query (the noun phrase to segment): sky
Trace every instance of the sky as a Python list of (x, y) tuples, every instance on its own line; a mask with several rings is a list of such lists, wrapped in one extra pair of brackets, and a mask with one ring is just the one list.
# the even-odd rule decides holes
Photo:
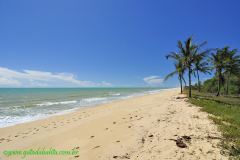
[[(39, 1), (29, 0), (0, 0), (0, 87), (105, 87), (114, 86), (118, 87), (125, 86), (160, 86), (171, 87), (178, 86), (178, 81), (175, 76), (167, 82), (163, 82), (163, 78), (169, 73), (174, 70), (173, 62), (165, 59), (165, 55), (172, 51), (177, 51), (176, 45), (178, 40), (184, 40), (188, 37), (193, 35), (195, 42), (209, 41), (207, 47), (212, 48), (223, 47), (227, 44), (233, 48), (240, 48), (240, 14), (239, 10), (240, 0), (180, 0), (97, 0), (43, 0)], [(208, 75), (202, 75), (202, 80), (206, 79)]]

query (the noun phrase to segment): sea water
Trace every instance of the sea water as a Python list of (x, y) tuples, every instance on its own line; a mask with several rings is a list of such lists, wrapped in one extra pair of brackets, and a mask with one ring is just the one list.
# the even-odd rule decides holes
[(162, 88), (0, 88), (0, 128), (9, 126), (30, 121), (44, 118), (53, 115), (69, 112), (82, 107), (87, 107), (94, 106), (100, 104), (107, 103), (114, 100), (120, 99), (147, 94), (149, 94), (160, 91)]

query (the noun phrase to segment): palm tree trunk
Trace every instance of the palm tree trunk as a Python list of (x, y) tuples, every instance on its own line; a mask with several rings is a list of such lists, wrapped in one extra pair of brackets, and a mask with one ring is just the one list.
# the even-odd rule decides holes
[[(227, 78), (224, 78), (224, 81), (221, 81), (223, 86), (225, 96), (226, 94), (227, 90), (226, 92), (227, 84), (225, 79)], [(224, 75), (223, 74), (223, 76), (224, 76)], [(225, 75), (225, 77), (226, 77), (226, 76)]]
[(179, 76), (179, 80), (181, 89), (181, 95), (183, 93), (182, 80), (181, 76)]
[(230, 94), (229, 93), (229, 84), (231, 73), (229, 73), (227, 78), (226, 87), (226, 95)]
[(191, 88), (191, 67), (187, 68), (189, 69), (188, 78), (189, 76), (189, 97), (192, 97)]
[(221, 75), (221, 71), (218, 71), (218, 90), (216, 96), (219, 96), (220, 95), (221, 85), (221, 77), (222, 79)]
[(240, 96), (240, 75), (238, 78), (238, 93)]
[(186, 82), (184, 78), (184, 76), (182, 76), (182, 79), (184, 83), (185, 88), (186, 86)]
[(200, 93), (201, 88), (200, 83), (199, 73), (197, 69), (197, 73), (198, 83), (198, 90)]

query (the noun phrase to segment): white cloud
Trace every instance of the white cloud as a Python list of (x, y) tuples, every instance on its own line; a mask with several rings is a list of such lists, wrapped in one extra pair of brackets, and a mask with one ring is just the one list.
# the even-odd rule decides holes
[(0, 77), (0, 85), (5, 86), (14, 85), (15, 86), (19, 86), (20, 85), (19, 81), (13, 79), (2, 77)]
[(146, 82), (144, 83), (147, 83), (149, 85), (160, 85), (164, 80), (158, 76), (149, 76), (142, 79)]
[(40, 71), (29, 70), (17, 71), (2, 67), (0, 67), (0, 87), (97, 87), (112, 86), (112, 84), (104, 81), (98, 83), (90, 81), (86, 81), (78, 80), (73, 74), (69, 73), (56, 73)]

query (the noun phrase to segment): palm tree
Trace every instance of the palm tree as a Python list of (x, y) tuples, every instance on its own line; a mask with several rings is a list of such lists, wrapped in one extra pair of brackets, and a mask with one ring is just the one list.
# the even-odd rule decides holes
[(197, 75), (198, 85), (198, 90), (200, 93), (201, 87), (199, 73), (200, 72), (204, 73), (205, 75), (206, 73), (210, 74), (210, 68), (208, 62), (206, 60), (207, 54), (208, 54), (210, 50), (206, 50), (202, 52), (197, 54), (195, 59), (194, 66), (194, 74), (195, 78)]
[(167, 75), (164, 80), (165, 81), (176, 74), (178, 75), (178, 77), (181, 89), (181, 95), (183, 92), (183, 87), (182, 82), (184, 82), (186, 86), (186, 84), (183, 74), (184, 76), (185, 69), (182, 62), (182, 58), (180, 54), (178, 53), (172, 52), (166, 56), (167, 59), (171, 58), (171, 59), (175, 60), (175, 70)]
[(224, 73), (226, 77), (226, 90), (225, 92), (227, 96), (229, 92), (229, 82), (231, 75), (237, 75), (239, 74), (240, 66), (240, 55), (237, 55), (237, 49), (229, 50), (229, 47), (225, 47), (224, 49), (225, 55), (225, 71)]
[(211, 62), (212, 60), (213, 66), (213, 67), (216, 71), (216, 75), (218, 79), (218, 90), (216, 96), (219, 96), (220, 94), (221, 89), (221, 85), (223, 84), (224, 79), (223, 75), (223, 71), (225, 67), (225, 63), (224, 61), (226, 57), (225, 53), (225, 49), (217, 49), (217, 50), (216, 54), (212, 53)]
[(183, 43), (180, 41), (178, 41), (178, 47), (182, 56), (182, 57), (184, 68), (188, 70), (189, 87), (189, 92), (188, 94), (190, 98), (192, 96), (191, 89), (192, 91), (191, 80), (191, 76), (193, 72), (193, 67), (192, 69), (194, 62), (195, 62), (200, 49), (201, 49), (202, 46), (206, 44), (206, 42), (203, 43), (199, 45), (195, 44), (192, 43), (192, 37), (190, 37)]

